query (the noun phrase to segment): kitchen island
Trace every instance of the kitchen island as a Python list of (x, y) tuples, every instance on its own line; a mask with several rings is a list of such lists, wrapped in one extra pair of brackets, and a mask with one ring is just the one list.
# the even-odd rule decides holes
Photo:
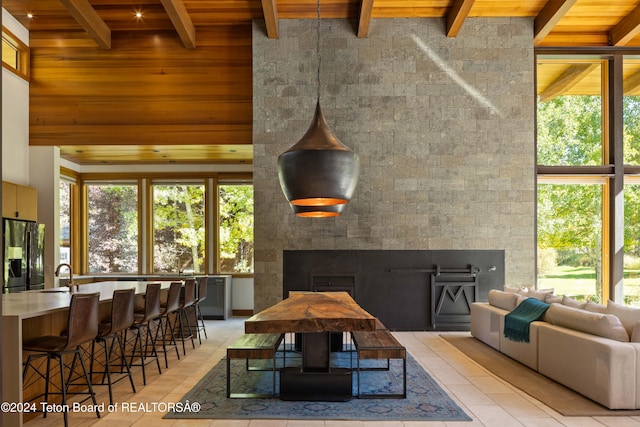
[[(68, 312), (72, 294), (68, 287), (40, 290), (6, 294), (2, 294), (2, 363), (3, 387), (2, 392), (3, 402), (18, 403), (23, 401), (22, 366), (23, 362), (22, 343), (24, 339), (50, 334), (57, 335), (66, 327)], [(73, 292), (78, 293), (100, 293), (100, 317), (108, 318), (110, 311), (110, 304), (114, 290), (135, 288), (136, 295), (144, 295), (147, 282), (135, 281), (107, 281), (82, 285)], [(9, 426), (23, 426), (23, 414), (19, 412), (2, 412), (2, 425)], [(153, 281), (161, 284), (163, 289), (168, 289), (171, 281)]]

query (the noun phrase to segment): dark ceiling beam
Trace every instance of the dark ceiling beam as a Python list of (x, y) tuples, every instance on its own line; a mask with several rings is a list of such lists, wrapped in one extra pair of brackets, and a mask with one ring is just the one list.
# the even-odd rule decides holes
[(574, 64), (568, 68), (554, 81), (543, 91), (539, 94), (541, 103), (542, 102), (548, 101), (556, 97), (564, 94), (571, 88), (577, 84), (590, 73), (599, 68), (601, 64)]
[(446, 33), (447, 37), (455, 37), (457, 36), (473, 5), (476, 0), (456, 0), (450, 10), (446, 17)]
[(61, 0), (61, 2), (67, 10), (78, 23), (95, 41), (102, 49), (111, 49), (111, 30), (102, 19), (91, 5), (88, 0)]
[(618, 23), (609, 33), (609, 43), (613, 46), (624, 46), (636, 36), (640, 31), (640, 5), (639, 5)]
[(368, 35), (369, 28), (371, 20), (374, 0), (362, 0), (361, 4), (359, 20), (357, 32), (357, 38), (366, 38)]
[(196, 47), (196, 31), (191, 19), (182, 0), (160, 0), (180, 38), (186, 48), (192, 49)]
[(558, 22), (576, 2), (578, 0), (549, 0), (536, 17), (534, 21), (534, 45), (539, 44), (549, 33)]
[(278, 17), (277, 4), (276, 0), (261, 0), (263, 13), (265, 21), (268, 39), (269, 38), (277, 39), (279, 36), (278, 21)]

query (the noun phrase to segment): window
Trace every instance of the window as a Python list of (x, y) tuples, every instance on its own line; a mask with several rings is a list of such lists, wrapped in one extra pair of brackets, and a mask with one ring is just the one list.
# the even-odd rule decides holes
[(117, 174), (75, 174), (67, 170), (61, 170), (60, 197), (61, 259), (80, 266), (77, 272), (81, 274), (132, 273), (149, 274), (153, 273), (218, 274), (251, 275), (254, 265), (253, 224), (253, 187), (250, 174), (237, 174), (209, 176), (202, 174), (187, 174), (185, 180), (132, 174), (118, 180)]
[(2, 61), (3, 67), (9, 70), (28, 81), (30, 73), (29, 64), (29, 58), (30, 54), (29, 47), (9, 31), (3, 26), (2, 29)]
[(568, 182), (547, 184), (544, 179), (538, 182), (538, 215), (537, 219), (538, 235), (538, 288), (554, 288), (556, 295), (566, 295), (582, 300), (601, 301), (602, 289), (602, 184), (594, 183), (572, 183)]
[[(538, 164), (545, 165), (583, 166), (603, 164), (601, 69), (601, 61), (589, 62), (578, 62), (538, 61), (538, 71), (542, 81), (538, 81), (537, 134), (537, 146)], [(573, 77), (573, 82), (569, 85), (566, 81)]]
[[(600, 59), (571, 61), (545, 58), (538, 61), (537, 147), (538, 169), (537, 204), (538, 288), (554, 288), (557, 295), (568, 295), (581, 300), (603, 301), (603, 206), (607, 206), (604, 193), (608, 183), (601, 167), (609, 162), (606, 156), (608, 148), (603, 132), (604, 114), (602, 72), (604, 61)], [(547, 174), (540, 174), (540, 170), (544, 170)]]
[(169, 184), (156, 183), (152, 186), (153, 192), (153, 272), (158, 273), (179, 273), (200, 274), (206, 271), (205, 266), (205, 199), (204, 184), (182, 183)]
[(219, 271), (225, 273), (253, 273), (253, 255), (254, 251), (253, 236), (254, 205), (253, 196), (253, 186), (244, 184), (231, 184), (227, 185), (219, 185)]
[(627, 165), (640, 165), (640, 59), (625, 57), (624, 66), (624, 83), (623, 87), (624, 95), (623, 99), (624, 143), (624, 163)]
[(59, 243), (60, 253), (60, 263), (71, 263), (71, 222), (72, 214), (71, 216), (72, 203), (71, 199), (72, 195), (72, 183), (61, 179), (59, 187), (59, 198), (60, 196), (59, 209), (60, 241)]
[(138, 272), (138, 184), (130, 184), (120, 183), (116, 185), (111, 184), (89, 183), (87, 187), (88, 221), (87, 225), (88, 243), (88, 269), (90, 273), (106, 273), (121, 272), (134, 273)]

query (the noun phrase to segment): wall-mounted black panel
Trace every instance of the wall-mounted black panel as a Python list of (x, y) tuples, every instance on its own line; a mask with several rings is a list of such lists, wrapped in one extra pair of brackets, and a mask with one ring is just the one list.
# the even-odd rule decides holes
[[(319, 250), (283, 251), (283, 298), (292, 290), (307, 290), (311, 291), (344, 290), (349, 291), (360, 305), (383, 322), (389, 329), (402, 331), (415, 330), (469, 330), (467, 307), (473, 300), (486, 301), (489, 289), (503, 289), (504, 279), (504, 250)], [(456, 282), (465, 288), (464, 292), (459, 292)], [(448, 286), (443, 286), (440, 282), (447, 282)]]

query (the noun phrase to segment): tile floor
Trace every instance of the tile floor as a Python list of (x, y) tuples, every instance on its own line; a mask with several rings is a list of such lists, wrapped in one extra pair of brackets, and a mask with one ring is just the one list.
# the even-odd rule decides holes
[[(414, 427), (425, 425), (432, 427), (458, 427), (493, 426), (501, 427), (522, 426), (542, 427), (563, 426), (577, 427), (614, 426), (640, 426), (640, 417), (564, 417), (494, 376), (470, 360), (433, 332), (400, 332), (395, 334), (408, 350), (473, 419), (472, 422), (390, 422), (271, 420), (164, 420), (162, 412), (128, 412), (118, 411), (102, 415), (102, 419), (97, 419), (94, 414), (73, 413), (69, 415), (70, 426), (117, 426), (156, 426), (285, 427), (339, 427), (343, 426), (356, 427), (382, 426), (387, 427)], [(178, 361), (174, 352), (170, 353), (169, 368), (159, 375), (156, 369), (148, 369), (147, 385), (143, 387), (138, 367), (134, 372), (137, 384), (137, 394), (132, 393), (128, 382), (122, 381), (116, 385), (117, 400), (134, 404), (149, 402), (165, 403), (176, 402), (224, 356), (226, 347), (243, 332), (243, 317), (224, 321), (207, 321), (208, 340), (204, 340), (200, 347), (196, 340), (196, 350), (187, 347), (187, 355)], [(62, 426), (62, 416), (54, 414), (45, 419), (41, 417), (25, 422), (26, 427)], [(106, 387), (97, 387), (99, 402), (109, 402)]]

